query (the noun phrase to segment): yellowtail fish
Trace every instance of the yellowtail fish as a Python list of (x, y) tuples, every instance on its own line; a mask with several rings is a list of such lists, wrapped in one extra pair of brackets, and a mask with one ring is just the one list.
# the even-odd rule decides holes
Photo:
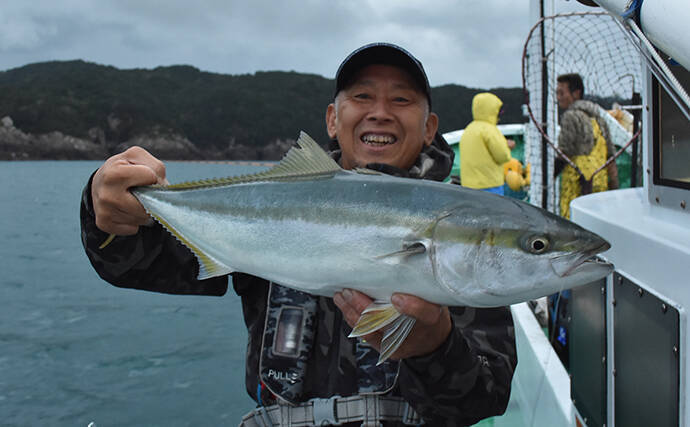
[(131, 190), (150, 214), (196, 255), (199, 263), (199, 280), (236, 272), (249, 273), (298, 290), (329, 297), (345, 288), (357, 289), (375, 299), (352, 330), (352, 336), (362, 336), (381, 329), (385, 332), (379, 361), (385, 360), (398, 348), (413, 327), (414, 319), (399, 314), (389, 302), (394, 291), (411, 294), (440, 305), (486, 307), (510, 305), (588, 283), (610, 274), (613, 266), (591, 258), (610, 247), (605, 240), (575, 224), (524, 202), (458, 186), (429, 181), (394, 177), (365, 169), (345, 171), (303, 132), (296, 144), (275, 167), (257, 174), (160, 186), (139, 187)]

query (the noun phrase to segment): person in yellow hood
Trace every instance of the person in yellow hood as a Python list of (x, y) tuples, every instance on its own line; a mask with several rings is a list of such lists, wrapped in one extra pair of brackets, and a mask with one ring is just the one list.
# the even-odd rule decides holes
[(502, 165), (511, 159), (510, 150), (514, 145), (513, 141), (508, 142), (497, 127), (498, 117), (503, 103), (497, 96), (491, 93), (479, 93), (473, 98), (472, 107), (473, 121), (465, 128), (460, 141), (460, 171), (461, 185), (470, 188), (484, 190), (503, 195), (504, 173)]

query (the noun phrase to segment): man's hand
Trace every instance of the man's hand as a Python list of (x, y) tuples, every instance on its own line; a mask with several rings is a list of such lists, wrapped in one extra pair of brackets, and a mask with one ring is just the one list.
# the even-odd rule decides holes
[(119, 235), (129, 235), (136, 234), (139, 226), (149, 224), (151, 219), (137, 199), (129, 191), (130, 187), (158, 184), (167, 184), (165, 168), (164, 164), (141, 147), (132, 147), (124, 152), (109, 158), (99, 169), (93, 177), (91, 191), (96, 222), (96, 226), (104, 232)]
[[(447, 338), (450, 333), (452, 325), (448, 308), (430, 303), (412, 295), (397, 293), (390, 299), (395, 308), (401, 313), (416, 318), (416, 324), (405, 341), (391, 357), (393, 359), (402, 359), (410, 357), (427, 355), (438, 349)], [(342, 292), (336, 293), (333, 298), (335, 303), (339, 308), (348, 324), (352, 327), (358, 320), (362, 312), (372, 301), (369, 297), (355, 290), (346, 289)], [(383, 334), (381, 331), (362, 337), (375, 348), (380, 351), (380, 345)]]
[(507, 144), (509, 148), (510, 149), (512, 150), (516, 145), (515, 141), (511, 139), (506, 139)]

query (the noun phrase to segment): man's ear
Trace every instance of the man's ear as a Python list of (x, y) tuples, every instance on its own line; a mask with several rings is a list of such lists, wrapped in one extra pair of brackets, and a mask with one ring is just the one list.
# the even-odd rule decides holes
[(326, 113), (326, 125), (328, 134), (331, 139), (335, 139), (337, 137), (336, 132), (336, 111), (334, 103), (328, 105)]
[(582, 100), (582, 90), (578, 89), (577, 88), (574, 92), (573, 90), (573, 97), (578, 100)]
[(425, 125), (425, 129), (424, 144), (428, 147), (432, 142), (438, 129), (439, 119), (435, 113), (431, 112), (428, 117)]

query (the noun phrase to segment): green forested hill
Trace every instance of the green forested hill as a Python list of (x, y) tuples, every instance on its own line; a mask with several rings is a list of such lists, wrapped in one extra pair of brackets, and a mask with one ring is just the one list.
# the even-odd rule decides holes
[[(256, 73), (252, 75), (228, 75), (204, 72), (190, 66), (175, 66), (124, 70), (78, 60), (37, 63), (0, 73), (0, 117), (10, 116), (16, 127), (27, 133), (38, 134), (57, 131), (80, 138), (88, 138), (89, 130), (101, 129), (108, 145), (113, 146), (152, 131), (180, 134), (202, 149), (221, 149), (231, 143), (249, 146), (263, 146), (276, 140), (294, 139), (302, 129), (324, 144), (327, 140), (324, 123), (325, 108), (333, 97), (333, 80), (316, 75), (277, 71)], [(471, 120), (471, 97), (481, 90), (454, 85), (433, 88), (434, 111), (439, 113), (441, 132), (464, 128)], [(505, 101), (502, 123), (521, 122), (522, 91), (518, 87), (491, 90)]]

